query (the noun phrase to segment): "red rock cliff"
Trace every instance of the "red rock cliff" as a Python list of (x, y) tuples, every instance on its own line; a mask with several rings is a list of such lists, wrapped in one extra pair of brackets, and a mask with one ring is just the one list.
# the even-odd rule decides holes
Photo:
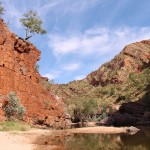
[[(40, 51), (36, 49), (36, 47), (32, 44), (23, 40), (23, 39), (19, 38), (13, 33), (9, 31), (3, 20), (0, 20), (0, 101), (1, 107), (3, 107), (3, 101), (6, 97), (7, 94), (11, 91), (17, 92), (16, 93), (18, 98), (20, 98), (21, 102), (25, 107), (27, 110), (25, 120), (26, 121), (30, 123), (37, 124), (44, 124), (50, 126), (55, 126), (53, 125), (59, 126), (63, 124), (64, 123), (64, 119), (63, 102), (59, 101), (54, 98), (54, 96), (50, 95), (50, 92), (41, 85), (40, 80), (42, 80), (41, 76), (39, 74), (35, 69), (36, 62), (40, 59)], [(2, 113), (2, 108), (1, 110)]]

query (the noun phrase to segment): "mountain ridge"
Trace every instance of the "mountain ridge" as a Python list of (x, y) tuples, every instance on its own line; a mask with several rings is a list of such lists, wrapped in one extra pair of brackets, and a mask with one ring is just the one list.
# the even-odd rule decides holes
[[(85, 100), (92, 99), (98, 101), (99, 109), (103, 109), (104, 104), (108, 108), (112, 107), (113, 111), (118, 111), (123, 103), (136, 102), (143, 98), (146, 93), (149, 93), (150, 89), (149, 87), (150, 81), (149, 77), (150, 75), (150, 40), (145, 40), (133, 43), (128, 45), (117, 55), (110, 61), (104, 64), (98, 69), (87, 75), (86, 79), (75, 81), (70, 82), (67, 84), (51, 84), (51, 93), (55, 94), (64, 99), (68, 108), (73, 107), (77, 105), (76, 102), (81, 103), (80, 102)], [(147, 101), (150, 99), (148, 95)]]

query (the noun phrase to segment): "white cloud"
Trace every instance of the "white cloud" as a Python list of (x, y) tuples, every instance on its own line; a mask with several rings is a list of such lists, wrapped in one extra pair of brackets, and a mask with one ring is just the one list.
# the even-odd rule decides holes
[[(91, 7), (97, 3), (101, 2), (103, 0), (99, 1), (101, 0), (94, 0), (90, 1), (84, 0), (75, 0), (77, 1), (71, 0), (50, 0), (52, 1), (48, 0), (44, 1), (43, 0), (39, 0), (35, 2), (36, 4), (34, 9), (38, 10), (38, 12), (42, 15), (46, 15), (48, 12), (53, 11), (56, 13), (59, 13), (59, 15), (64, 15), (68, 13), (77, 13), (85, 10)], [(25, 4), (28, 5), (28, 3)], [(78, 10), (78, 11), (75, 10), (79, 9)]]
[(42, 4), (40, 9), (39, 7), (39, 11), (41, 11), (45, 13), (46, 12), (54, 11), (55, 13), (59, 13), (59, 15), (74, 14), (76, 14), (82, 12), (96, 4), (101, 2), (103, 0), (93, 0), (89, 1), (85, 0), (75, 0), (77, 1), (71, 0), (53, 0), (49, 1), (49, 0), (45, 3), (44, 4), (43, 6)]
[(13, 0), (9, 0), (7, 1), (3, 1), (4, 6), (6, 10), (7, 17), (8, 17), (12, 19), (13, 17), (13, 24), (15, 20), (17, 27), (20, 26), (18, 19), (19, 18), (23, 15), (22, 14), (26, 12), (30, 9), (32, 9), (38, 12), (42, 18), (46, 18), (45, 19), (49, 18), (49, 14), (48, 13), (54, 12), (54, 14), (61, 15), (72, 14), (74, 15), (80, 12), (82, 12), (91, 7), (97, 3), (101, 2), (102, 0), (101, 1), (97, 0), (92, 0), (87, 2), (87, 0), (75, 0), (77, 1), (71, 0), (39, 0), (33, 1), (29, 0), (23, 1)]
[(49, 47), (51, 47), (52, 48), (55, 55), (67, 54), (68, 53), (72, 52), (77, 49), (79, 48), (80, 42), (78, 37), (74, 37), (68, 38), (70, 37), (65, 37), (58, 35), (49, 35), (49, 39), (50, 39), (49, 43)]
[(66, 55), (72, 53), (83, 55), (92, 54), (96, 53), (99, 55), (105, 54), (106, 53), (111, 52), (114, 50), (120, 51), (125, 45), (130, 43), (145, 39), (149, 39), (150, 37), (150, 27), (137, 28), (123, 27), (122, 27), (115, 29), (103, 28), (99, 27), (97, 28), (93, 28), (89, 29), (82, 33), (78, 33), (78, 34), (71, 32), (68, 35), (54, 34), (49, 35), (49, 46), (55, 56)]
[(12, 28), (16, 27), (14, 28), (20, 28), (21, 26), (21, 22), (20, 24), (19, 18), (21, 18), (22, 14), (19, 9), (16, 9), (18, 8), (14, 6), (16, 5), (11, 4), (11, 3), (7, 1), (3, 4), (5, 4), (5, 9), (6, 11), (4, 17), (6, 22), (8, 22), (14, 27)]
[(66, 71), (73, 71), (77, 70), (80, 66), (80, 64), (78, 63), (74, 63), (70, 64), (64, 65), (62, 69)]
[(80, 76), (75, 77), (75, 80), (81, 80), (85, 78), (87, 76), (83, 75), (78, 75)]
[(69, 13), (73, 13), (76, 14), (82, 12), (96, 4), (101, 2), (103, 0), (93, 0), (89, 1), (85, 0), (79, 0), (73, 1), (75, 0), (70, 0), (66, 1), (64, 0), (63, 5), (64, 6), (60, 9), (62, 13), (63, 12), (65, 14)]
[(49, 12), (53, 10), (58, 10), (55, 8), (60, 6), (59, 5), (63, 2), (65, 1), (63, 0), (58, 0), (52, 1), (54, 0), (50, 1), (49, 0), (45, 3), (43, 3), (43, 0), (41, 1), (42, 0), (39, 1), (39, 5), (36, 9), (38, 13), (39, 12), (41, 16), (45, 17)]
[(60, 77), (61, 73), (61, 71), (54, 71), (50, 72), (46, 74), (43, 75), (43, 77), (48, 77), (48, 79), (53, 80), (51, 79), (55, 79), (59, 77)]
[(9, 20), (13, 23), (15, 28), (18, 27), (16, 28), (20, 28), (22, 27), (20, 22), (19, 20), (25, 12), (26, 12), (31, 9), (38, 12), (38, 13), (42, 18), (42, 19), (46, 17), (47, 14), (62, 2), (65, 0), (45, 1), (45, 2), (42, 0), (32, 1), (28, 0), (24, 1), (12, 0), (14, 1), (4, 1), (3, 3), (6, 11), (5, 14), (5, 19), (6, 21)]

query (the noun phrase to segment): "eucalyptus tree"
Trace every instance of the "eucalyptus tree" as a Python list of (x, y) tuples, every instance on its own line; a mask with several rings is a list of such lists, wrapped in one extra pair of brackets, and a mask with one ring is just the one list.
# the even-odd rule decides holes
[(42, 26), (43, 21), (41, 19), (37, 12), (33, 11), (34, 10), (30, 10), (26, 13), (22, 15), (24, 16), (21, 18), (20, 17), (20, 21), (25, 28), (26, 32), (26, 36), (25, 40), (26, 40), (32, 37), (33, 34), (45, 34), (46, 32), (47, 31), (43, 29)]

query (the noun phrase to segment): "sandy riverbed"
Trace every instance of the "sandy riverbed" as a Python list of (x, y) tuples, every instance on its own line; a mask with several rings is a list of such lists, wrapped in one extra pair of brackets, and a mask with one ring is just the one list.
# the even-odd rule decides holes
[(30, 131), (20, 132), (0, 132), (0, 149), (5, 150), (36, 150), (37, 146), (37, 144), (35, 144), (36, 139), (40, 136), (43, 135), (47, 134), (51, 134), (53, 131), (37, 129), (31, 129)]
[(121, 127), (123, 128), (111, 127), (87, 127), (85, 128), (79, 128), (69, 129), (66, 131), (73, 133), (93, 133), (108, 134), (113, 134), (122, 133), (126, 133), (126, 128)]
[[(108, 134), (125, 133), (126, 131), (126, 129), (125, 128), (107, 127), (88, 127), (86, 128), (71, 129), (63, 130), (51, 130), (33, 129), (29, 130), (31, 131), (19, 132), (0, 132), (0, 146), (2, 150), (37, 150), (39, 146), (40, 147), (44, 150), (44, 146), (37, 142), (37, 138), (38, 139), (43, 136), (43, 137), (47, 135), (51, 136), (58, 134), (58, 135), (61, 134), (63, 135), (65, 133), (69, 134), (76, 133), (95, 133)], [(49, 150), (55, 150), (57, 149), (57, 145), (52, 145), (54, 144), (50, 145), (49, 146)]]

